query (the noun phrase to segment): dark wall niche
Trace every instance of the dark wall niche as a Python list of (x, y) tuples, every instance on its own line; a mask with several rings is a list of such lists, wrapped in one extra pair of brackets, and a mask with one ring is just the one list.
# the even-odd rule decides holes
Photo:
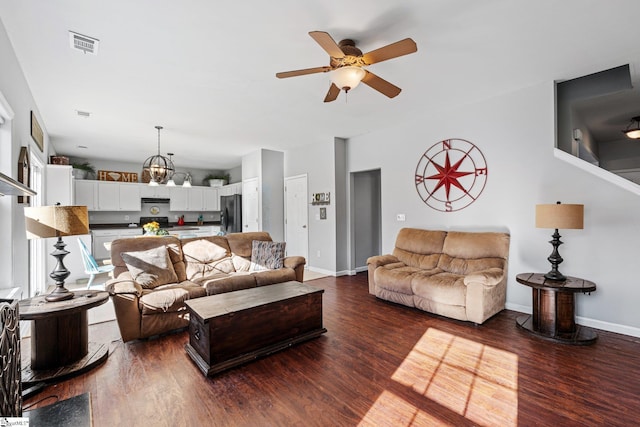
[(557, 148), (588, 162), (640, 184), (640, 141), (627, 138), (622, 131), (630, 122), (632, 117), (640, 115), (640, 91), (633, 87), (629, 64), (574, 79), (556, 83), (556, 144)]

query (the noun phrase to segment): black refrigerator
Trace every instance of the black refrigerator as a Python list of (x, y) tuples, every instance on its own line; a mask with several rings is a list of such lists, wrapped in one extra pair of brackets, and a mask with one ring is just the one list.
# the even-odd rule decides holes
[(234, 195), (226, 196), (220, 196), (221, 230), (224, 234), (235, 232), (242, 232), (242, 197), (239, 193)]

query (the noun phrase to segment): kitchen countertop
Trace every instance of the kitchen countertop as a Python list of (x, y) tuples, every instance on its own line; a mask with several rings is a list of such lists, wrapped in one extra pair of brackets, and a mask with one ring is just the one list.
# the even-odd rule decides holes
[[(220, 222), (214, 221), (205, 221), (202, 225), (198, 225), (197, 222), (185, 222), (185, 224), (181, 226), (178, 226), (177, 223), (169, 223), (169, 227), (164, 229), (170, 231), (177, 231), (181, 230), (185, 231), (190, 230), (194, 230), (198, 227), (213, 226), (221, 226)], [(112, 223), (110, 224), (90, 224), (89, 228), (92, 230), (109, 229), (142, 229), (142, 226), (138, 224), (134, 227), (130, 227), (127, 223)]]

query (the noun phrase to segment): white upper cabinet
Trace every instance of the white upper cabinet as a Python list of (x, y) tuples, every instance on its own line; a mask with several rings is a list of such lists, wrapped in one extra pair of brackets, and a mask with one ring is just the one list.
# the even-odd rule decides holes
[(98, 210), (97, 193), (97, 181), (89, 180), (74, 180), (75, 204), (80, 205), (80, 206), (85, 205), (89, 211), (93, 211)]

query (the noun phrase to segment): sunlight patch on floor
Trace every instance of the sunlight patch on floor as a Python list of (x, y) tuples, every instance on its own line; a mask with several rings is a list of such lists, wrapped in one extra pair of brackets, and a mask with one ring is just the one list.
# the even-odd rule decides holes
[[(488, 346), (432, 328), (429, 328), (421, 338), (393, 375), (392, 379), (423, 396), (480, 425), (517, 426), (517, 404), (518, 355)], [(400, 398), (385, 390), (362, 421), (362, 425), (380, 421), (379, 415), (392, 416), (397, 422), (393, 425), (402, 426), (423, 425), (416, 420), (424, 416), (423, 411), (406, 402), (399, 403)], [(410, 417), (403, 421), (396, 417), (396, 412), (405, 411)]]

